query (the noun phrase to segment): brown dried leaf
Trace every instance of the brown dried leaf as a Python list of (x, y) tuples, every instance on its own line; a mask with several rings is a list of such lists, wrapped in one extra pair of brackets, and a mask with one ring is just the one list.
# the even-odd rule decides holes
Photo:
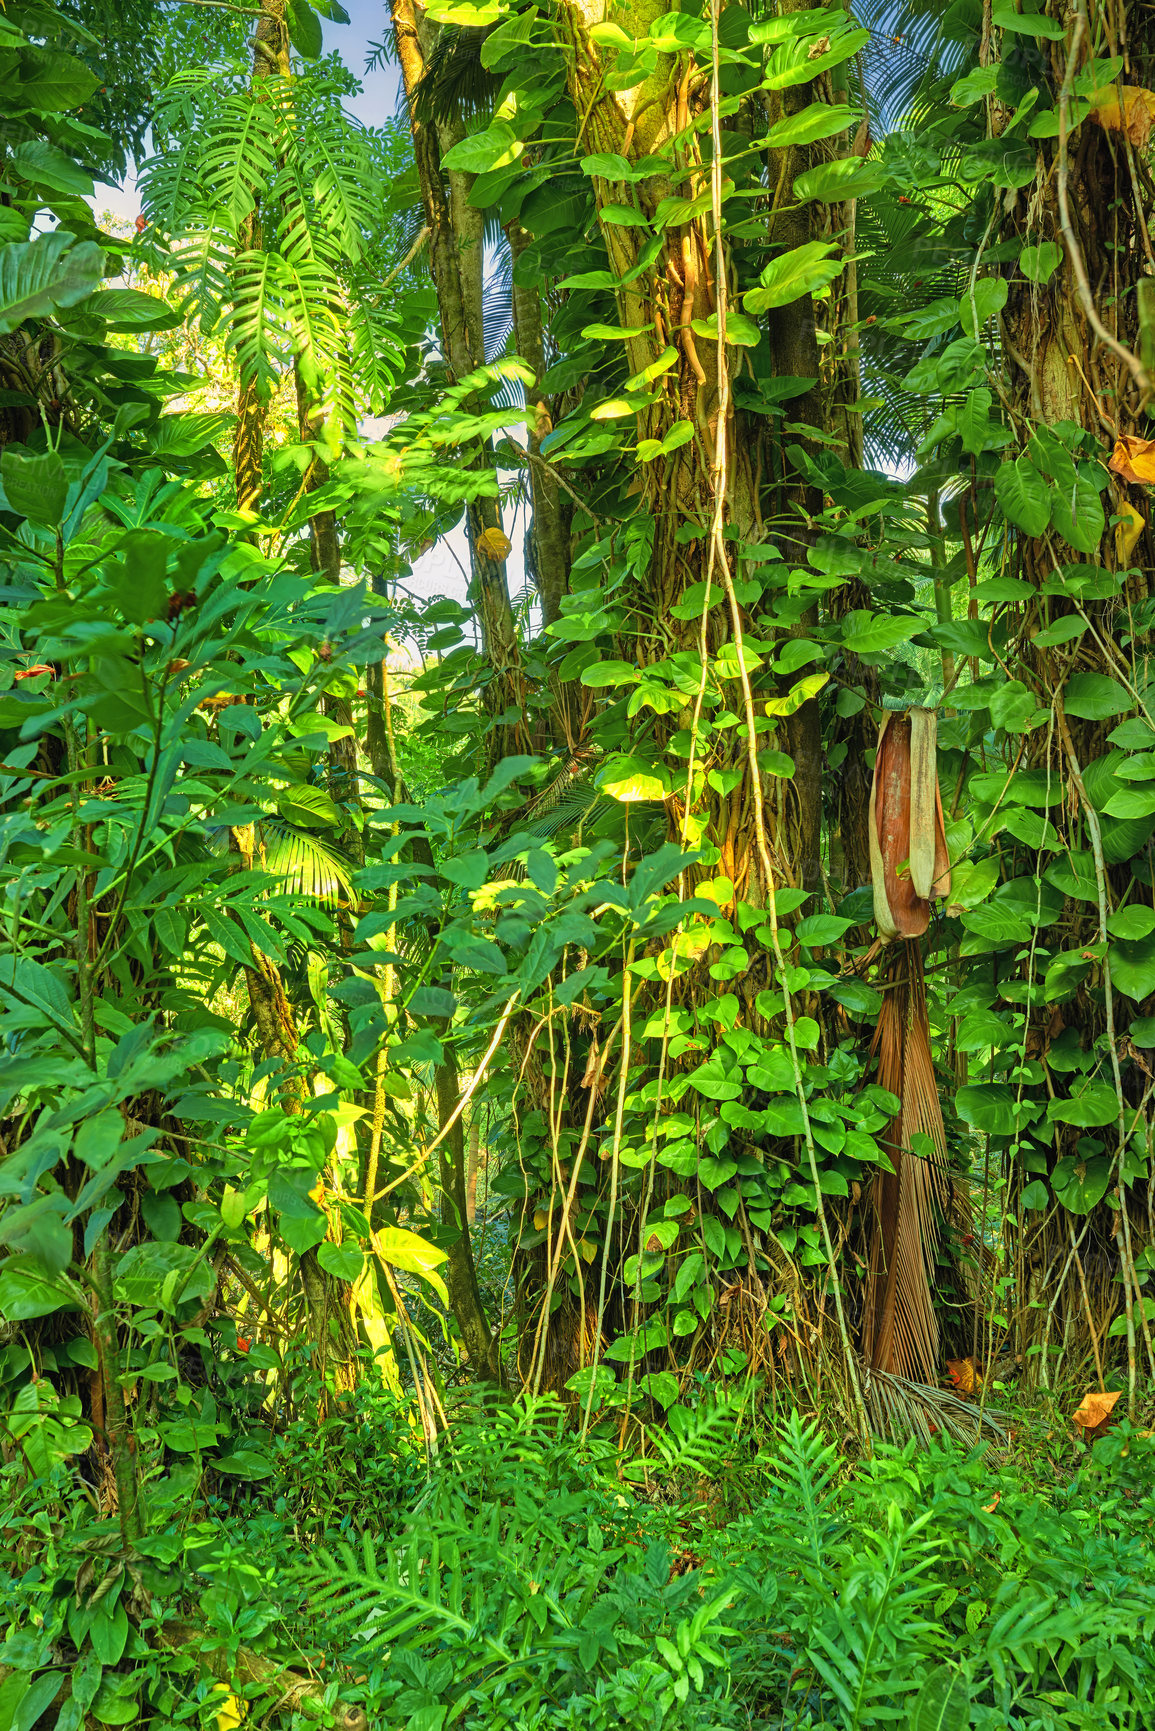
[(1073, 1422), (1085, 1430), (1095, 1429), (1108, 1418), (1120, 1397), (1119, 1392), (1091, 1391), (1085, 1395), (1083, 1401), (1072, 1417)]
[(969, 1357), (962, 1360), (946, 1360), (946, 1368), (955, 1389), (965, 1396), (970, 1396), (981, 1382), (981, 1375), (977, 1372), (974, 1359)]
[(1155, 483), (1155, 441), (1124, 436), (1118, 438), (1107, 468), (1132, 484), (1149, 485)]
[(1106, 130), (1126, 133), (1131, 143), (1139, 150), (1146, 147), (1155, 123), (1155, 93), (1142, 87), (1122, 86), (1117, 90), (1113, 87), (1108, 87), (1093, 94), (1090, 118)]

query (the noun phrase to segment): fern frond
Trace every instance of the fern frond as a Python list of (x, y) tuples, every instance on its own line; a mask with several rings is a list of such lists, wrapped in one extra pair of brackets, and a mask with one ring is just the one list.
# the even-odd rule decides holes
[(668, 1412), (666, 1431), (655, 1431), (653, 1440), (661, 1458), (663, 1470), (668, 1473), (691, 1471), (704, 1474), (715, 1472), (732, 1451), (736, 1422), (751, 1400), (752, 1386), (747, 1383), (737, 1388), (729, 1388), (704, 1396), (696, 1407), (672, 1406)]

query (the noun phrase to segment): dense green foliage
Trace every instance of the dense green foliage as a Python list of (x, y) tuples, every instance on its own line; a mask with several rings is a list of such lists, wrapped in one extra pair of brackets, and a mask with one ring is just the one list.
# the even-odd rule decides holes
[[(1155, 996), (1155, 721), (1152, 678), (1153, 30), (1146, 11), (1034, 0), (809, 10), (771, 1), (591, 8), (568, 0), (392, 0), (399, 116), (368, 129), (346, 111), (356, 80), (321, 38), (337, 0), (278, 0), (175, 20), (155, 6), (12, 0), (0, 18), (0, 1470), (0, 1731), (144, 1723), (562, 1727), (1135, 1728), (1149, 1722), (1155, 1560), (1150, 1534)], [(143, 211), (127, 238), (100, 230), (93, 183), (135, 161)], [(466, 602), (436, 590), (424, 554), (461, 559)]]
[[(1150, 1443), (1122, 1432), (1111, 1457), (1042, 1489), (977, 1456), (885, 1446), (851, 1477), (839, 1477), (836, 1449), (795, 1416), (761, 1449), (731, 1441), (736, 1403), (687, 1412), (657, 1478), (664, 1495), (646, 1499), (621, 1481), (612, 1449), (577, 1450), (556, 1407), (462, 1415), (429, 1483), (394, 1404), (374, 1399), (322, 1439), (323, 1470), (287, 1499), (256, 1487), (248, 1497), (162, 1498), (132, 1579), (101, 1546), (102, 1528), (80, 1509), (48, 1539), (45, 1517), (63, 1487), (51, 1478), (19, 1492), (4, 1520), (5, 1543), (24, 1564), (14, 1583), (4, 1661), (37, 1681), (4, 1685), (6, 1705), (52, 1700), (70, 1674), (73, 1699), (94, 1700), (99, 1723), (199, 1724), (221, 1704), (189, 1653), (180, 1600), (191, 1595), (214, 1669), (231, 1660), (238, 1693), (259, 1713), (311, 1674), (321, 1681), (301, 1707), (315, 1721), (337, 1691), (375, 1721), (432, 1731), (460, 1722), (525, 1727), (740, 1727), (755, 1723), (882, 1728), (901, 1712), (916, 1727), (1143, 1726), (1152, 1683), (1148, 1636), (1155, 1607), (1151, 1547)], [(723, 1474), (744, 1512), (729, 1519), (692, 1496), (704, 1473)], [(341, 1492), (387, 1458), (409, 1469), (353, 1507)], [(69, 1584), (78, 1574), (104, 1586), (80, 1614)], [(304, 1464), (287, 1438), (283, 1484)]]

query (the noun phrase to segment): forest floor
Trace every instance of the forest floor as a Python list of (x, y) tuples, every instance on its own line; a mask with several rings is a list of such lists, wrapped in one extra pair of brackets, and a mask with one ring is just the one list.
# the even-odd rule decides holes
[(583, 1443), (557, 1402), (493, 1402), (466, 1395), (430, 1460), (407, 1402), (383, 1390), (372, 1363), (350, 1394), (326, 1401), (304, 1370), (273, 1430), (243, 1373), (221, 1382), (216, 1417), (233, 1428), (228, 1474), (170, 1449), (146, 1473), (145, 1530), (127, 1557), (106, 1490), (84, 1480), (91, 1460), (63, 1460), (38, 1477), (15, 1452), (3, 1468), (0, 1577), (8, 1636), (0, 1652), (1, 1731), (105, 1725), (298, 1726), (449, 1731), (451, 1727), (585, 1728), (882, 1727), (905, 1719), (915, 1731), (1149, 1727), (1155, 1694), (1155, 1497), (1153, 1433), (1112, 1414), (1092, 1433), (1071, 1421), (1072, 1402), (1013, 1409), (1005, 1445), (877, 1443), (871, 1451), (779, 1403), (752, 1407), (747, 1390), (706, 1389), (650, 1442), (646, 1458), (625, 1458), (597, 1423)]

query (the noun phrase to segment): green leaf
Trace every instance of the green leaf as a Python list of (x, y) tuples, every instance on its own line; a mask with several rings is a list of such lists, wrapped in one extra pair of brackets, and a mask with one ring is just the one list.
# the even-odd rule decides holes
[(42, 186), (53, 192), (84, 197), (93, 197), (94, 189), (92, 177), (67, 154), (55, 146), (39, 139), (31, 139), (19, 144), (9, 155), (7, 167), (22, 178), (36, 186)]
[(127, 288), (112, 288), (99, 291), (85, 310), (87, 315), (96, 316), (106, 320), (110, 331), (127, 332), (177, 329), (182, 323), (182, 315), (158, 296)]
[(1048, 282), (1062, 261), (1063, 254), (1061, 246), (1055, 242), (1045, 242), (1035, 246), (1026, 246), (1020, 255), (1019, 265), (1022, 273), (1029, 281), (1042, 285)]
[(583, 173), (590, 176), (598, 176), (607, 180), (631, 183), (641, 177), (624, 156), (614, 153), (595, 153), (582, 158), (580, 163)]
[[(1108, 815), (1123, 819), (1143, 818), (1155, 813), (1155, 787), (1125, 787), (1112, 794), (1103, 808)], [(1126, 936), (1135, 934), (1119, 934)]]
[(581, 684), (591, 687), (601, 687), (619, 684), (636, 684), (640, 676), (637, 667), (627, 662), (619, 660), (610, 660), (596, 663), (584, 670), (581, 676)]
[(0, 248), (0, 335), (14, 331), (25, 319), (46, 317), (54, 310), (73, 306), (89, 297), (104, 277), (104, 254), (94, 242), (75, 243), (75, 237), (59, 229), (26, 243), (13, 243)]
[(848, 130), (859, 122), (860, 112), (845, 105), (814, 103), (795, 114), (788, 115), (774, 123), (765, 134), (763, 144), (776, 149), (814, 142)]
[(1155, 929), (1155, 910), (1141, 903), (1123, 908), (1110, 916), (1107, 923), (1108, 932), (1114, 938), (1130, 942), (1139, 941), (1150, 936)]
[(950, 96), (951, 102), (957, 107), (966, 107), (994, 93), (1001, 67), (997, 64), (984, 67), (976, 67), (955, 82), (951, 89)]
[(1047, 1119), (1085, 1128), (1103, 1127), (1117, 1121), (1119, 1106), (1114, 1089), (1105, 1083), (1093, 1083), (1078, 1094), (1067, 1098), (1052, 1098), (1047, 1105)]
[(1113, 943), (1109, 948), (1108, 957), (1113, 987), (1138, 1003), (1155, 993), (1155, 936), (1134, 943), (1122, 941)]
[(323, 46), (323, 34), (321, 25), (316, 13), (304, 0), (289, 0), (284, 15), (291, 43), (304, 60), (315, 60), (321, 57)]
[(10, 1258), (0, 1269), (0, 1314), (10, 1325), (54, 1314), (59, 1311), (80, 1308), (77, 1299), (67, 1285), (46, 1279), (37, 1261)]
[(1013, 461), (1003, 463), (996, 472), (994, 485), (996, 497), (1007, 518), (1016, 526), (1032, 537), (1040, 536), (1050, 524), (1052, 505), (1052, 488), (1024, 453)]
[(923, 628), (923, 620), (911, 615), (897, 617), (858, 610), (846, 614), (842, 622), (841, 632), (844, 648), (855, 654), (862, 655), (882, 652), (909, 640)]
[(1061, 1206), (1071, 1213), (1086, 1214), (1096, 1207), (1106, 1193), (1111, 1177), (1111, 1162), (1103, 1158), (1091, 1159), (1085, 1163), (1069, 1155), (1058, 1162), (1051, 1176), (1052, 1188)]
[(746, 292), (743, 297), (743, 306), (748, 313), (756, 316), (772, 308), (786, 305), (831, 284), (843, 270), (846, 261), (835, 244), (813, 241), (794, 249), (778, 257), (765, 266), (760, 274), (760, 287)]
[(1073, 483), (1065, 481), (1054, 489), (1052, 497), (1052, 523), (1056, 531), (1076, 550), (1090, 555), (1097, 551), (1105, 530), (1106, 518), (1098, 487), (1086, 467), (1075, 471)]
[(1120, 683), (1104, 674), (1086, 672), (1071, 675), (1063, 691), (1063, 708), (1068, 715), (1090, 720), (1102, 720), (1127, 713), (1134, 707), (1131, 697)]
[(445, 167), (476, 173), (493, 171), (511, 165), (521, 156), (524, 145), (507, 123), (498, 120), (482, 131), (472, 134), (461, 140), (448, 151), (443, 159)]
[(885, 183), (885, 172), (881, 163), (852, 156), (814, 165), (795, 179), (793, 189), (795, 198), (801, 201), (836, 202), (866, 196), (876, 191)]
[(384, 1227), (373, 1234), (373, 1245), (378, 1255), (391, 1266), (417, 1275), (432, 1285), (444, 1302), (448, 1304), (448, 1295), (443, 1279), (437, 1271), (440, 1264), (447, 1260), (447, 1252), (421, 1238), (417, 1233), (398, 1227)]
[(984, 1083), (961, 1087), (956, 1097), (956, 1107), (961, 1118), (977, 1130), (1000, 1135), (1014, 1134), (1016, 1118), (1016, 1093), (1009, 1085), (1001, 1083)]
[(810, 946), (834, 944), (851, 926), (854, 922), (850, 920), (827, 914), (813, 914), (805, 917), (799, 921), (795, 929), (795, 933), (800, 943)]
[(36, 523), (54, 528), (59, 526), (63, 517), (68, 489), (68, 480), (63, 461), (55, 451), (35, 455), (10, 446), (4, 449), (0, 462), (0, 476), (9, 509)]
[(1001, 685), (992, 693), (989, 707), (992, 723), (1006, 731), (1022, 732), (1038, 707), (1035, 697), (1022, 681), (1014, 680)]
[(77, 57), (65, 52), (30, 46), (23, 49), (21, 55), (21, 77), (18, 85), (9, 86), (5, 93), (14, 107), (28, 109), (41, 113), (57, 113), (81, 107), (99, 86), (99, 77)]
[(322, 788), (307, 784), (296, 784), (279, 794), (277, 801), (277, 810), (286, 821), (304, 828), (313, 828), (338, 826), (344, 821), (342, 811)]
[(1036, 1211), (1045, 1208), (1049, 1200), (1049, 1192), (1045, 1183), (1038, 1178), (1026, 1184), (1021, 1194), (1021, 1202), (1023, 1207), (1029, 1210)]
[(678, 1399), (679, 1387), (677, 1379), (670, 1371), (657, 1371), (645, 1374), (640, 1380), (639, 1387), (664, 1409), (669, 1408)]
[[(754, 320), (732, 309), (726, 312), (726, 340), (728, 344), (750, 347), (756, 346), (761, 339), (761, 330)], [(718, 319), (715, 313), (707, 319), (693, 319), (690, 324), (694, 334), (716, 344), (718, 339)]]
[(1040, 12), (1018, 11), (1013, 0), (996, 0), (992, 14), (992, 22), (996, 28), (1012, 33), (1061, 41), (1067, 32), (1062, 21)]
[(973, 292), (965, 292), (959, 302), (959, 319), (964, 331), (972, 337), (980, 336), (988, 321), (1003, 309), (1006, 303), (1010, 285), (1005, 278), (998, 276), (979, 277), (975, 282)]
[(324, 18), (336, 23), (347, 25), (351, 22), (350, 15), (337, 0), (310, 0), (314, 10)]
[(364, 1268), (364, 1258), (362, 1252), (355, 1244), (343, 1243), (339, 1245), (327, 1240), (318, 1247), (317, 1258), (320, 1266), (337, 1279), (347, 1282), (353, 1282), (359, 1278)]
[[(7, 1678), (0, 1699), (0, 1721), (7, 1714), (7, 1725), (11, 1731), (31, 1731), (58, 1693), (65, 1673), (50, 1669), (31, 1681), (15, 1672)], [(11, 1687), (13, 1693), (5, 1699)]]
[(972, 1721), (970, 1688), (965, 1677), (947, 1665), (940, 1665), (927, 1675), (913, 1703), (910, 1731), (969, 1731)]

